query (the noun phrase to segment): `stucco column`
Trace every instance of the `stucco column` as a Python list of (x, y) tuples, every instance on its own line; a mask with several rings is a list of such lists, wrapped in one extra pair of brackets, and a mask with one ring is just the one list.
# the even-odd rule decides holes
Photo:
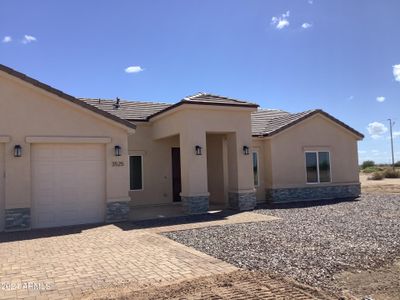
[(243, 154), (243, 146), (251, 147), (251, 134), (249, 134), (244, 130), (243, 132), (239, 131), (228, 134), (227, 138), (229, 185), (229, 204), (231, 208), (241, 210), (250, 210), (255, 208), (256, 204), (256, 198), (254, 186), (254, 181), (252, 169), (252, 153), (251, 148), (248, 155)]
[[(209, 201), (209, 197), (207, 179), (207, 162), (206, 139), (206, 132), (192, 128), (183, 128), (180, 134), (181, 175), (181, 182), (182, 186), (181, 197), (182, 201), (187, 213), (191, 214), (204, 213), (208, 211)], [(201, 151), (202, 155), (196, 155), (195, 149), (196, 145), (202, 147)]]

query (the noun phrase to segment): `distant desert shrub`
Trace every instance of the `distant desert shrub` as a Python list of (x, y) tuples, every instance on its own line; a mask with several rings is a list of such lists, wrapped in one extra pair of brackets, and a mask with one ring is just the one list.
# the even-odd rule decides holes
[(375, 166), (375, 162), (371, 160), (366, 160), (368, 161), (364, 161), (361, 166), (362, 169), (365, 169), (369, 167), (373, 167)]
[(400, 167), (400, 161), (398, 161), (393, 165), (396, 167)]
[(400, 171), (398, 171), (391, 169), (386, 169), (384, 172), (385, 179), (386, 178), (400, 178)]
[(383, 171), (383, 168), (375, 166), (370, 166), (372, 167), (368, 167), (362, 170), (363, 172), (368, 174), (371, 173), (382, 171)]
[(368, 180), (383, 180), (384, 178), (385, 177), (383, 172), (375, 172), (371, 174), (372, 175), (368, 177)]

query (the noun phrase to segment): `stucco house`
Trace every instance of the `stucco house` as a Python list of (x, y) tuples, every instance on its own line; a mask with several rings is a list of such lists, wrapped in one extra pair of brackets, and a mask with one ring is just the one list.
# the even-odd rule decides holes
[(129, 211), (145, 206), (179, 205), (189, 214), (206, 212), (211, 206), (241, 210), (251, 210), (259, 203), (269, 201), (277, 202), (356, 197), (361, 193), (358, 172), (357, 141), (363, 138), (362, 134), (321, 110), (312, 110), (294, 114), (279, 110), (259, 109), (257, 104), (215, 95), (200, 93), (183, 99), (175, 104), (98, 99), (78, 99), (5, 66), (0, 65), (0, 175), (0, 231), (22, 230), (90, 223), (114, 222), (128, 219)]

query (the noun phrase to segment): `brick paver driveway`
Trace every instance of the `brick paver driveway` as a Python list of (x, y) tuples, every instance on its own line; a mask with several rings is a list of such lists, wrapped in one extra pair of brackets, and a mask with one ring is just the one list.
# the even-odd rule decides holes
[(84, 293), (113, 284), (123, 283), (129, 281), (140, 283), (165, 282), (196, 278), (202, 276), (224, 273), (236, 270), (232, 265), (177, 243), (148, 230), (132, 230), (122, 229), (114, 225), (105, 225), (100, 227), (86, 228), (81, 227), (16, 233), (0, 233), (0, 299), (14, 298), (43, 299), (59, 299), (80, 298)]

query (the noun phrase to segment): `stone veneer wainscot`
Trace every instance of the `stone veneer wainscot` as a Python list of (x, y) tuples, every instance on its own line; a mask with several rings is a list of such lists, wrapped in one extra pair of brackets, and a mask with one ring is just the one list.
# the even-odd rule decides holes
[(207, 213), (209, 208), (209, 197), (207, 196), (181, 196), (183, 206), (187, 214), (196, 214)]
[(6, 209), (5, 212), (5, 230), (8, 231), (16, 231), (27, 230), (31, 228), (31, 212), (30, 208), (15, 208), (11, 209)]
[(266, 194), (267, 201), (275, 203), (291, 202), (304, 201), (311, 201), (327, 199), (355, 198), (359, 197), (361, 193), (361, 188), (359, 183), (355, 184), (345, 185), (335, 185), (319, 186), (296, 188), (287, 188), (267, 189)]
[(235, 209), (241, 211), (251, 210), (255, 208), (256, 206), (256, 197), (255, 192), (229, 192), (228, 201), (229, 199), (229, 204), (230, 208)]
[(128, 202), (124, 201), (120, 201), (116, 202), (113, 202), (107, 203), (106, 222), (111, 223), (109, 222), (114, 222), (127, 221), (129, 217), (130, 208)]

